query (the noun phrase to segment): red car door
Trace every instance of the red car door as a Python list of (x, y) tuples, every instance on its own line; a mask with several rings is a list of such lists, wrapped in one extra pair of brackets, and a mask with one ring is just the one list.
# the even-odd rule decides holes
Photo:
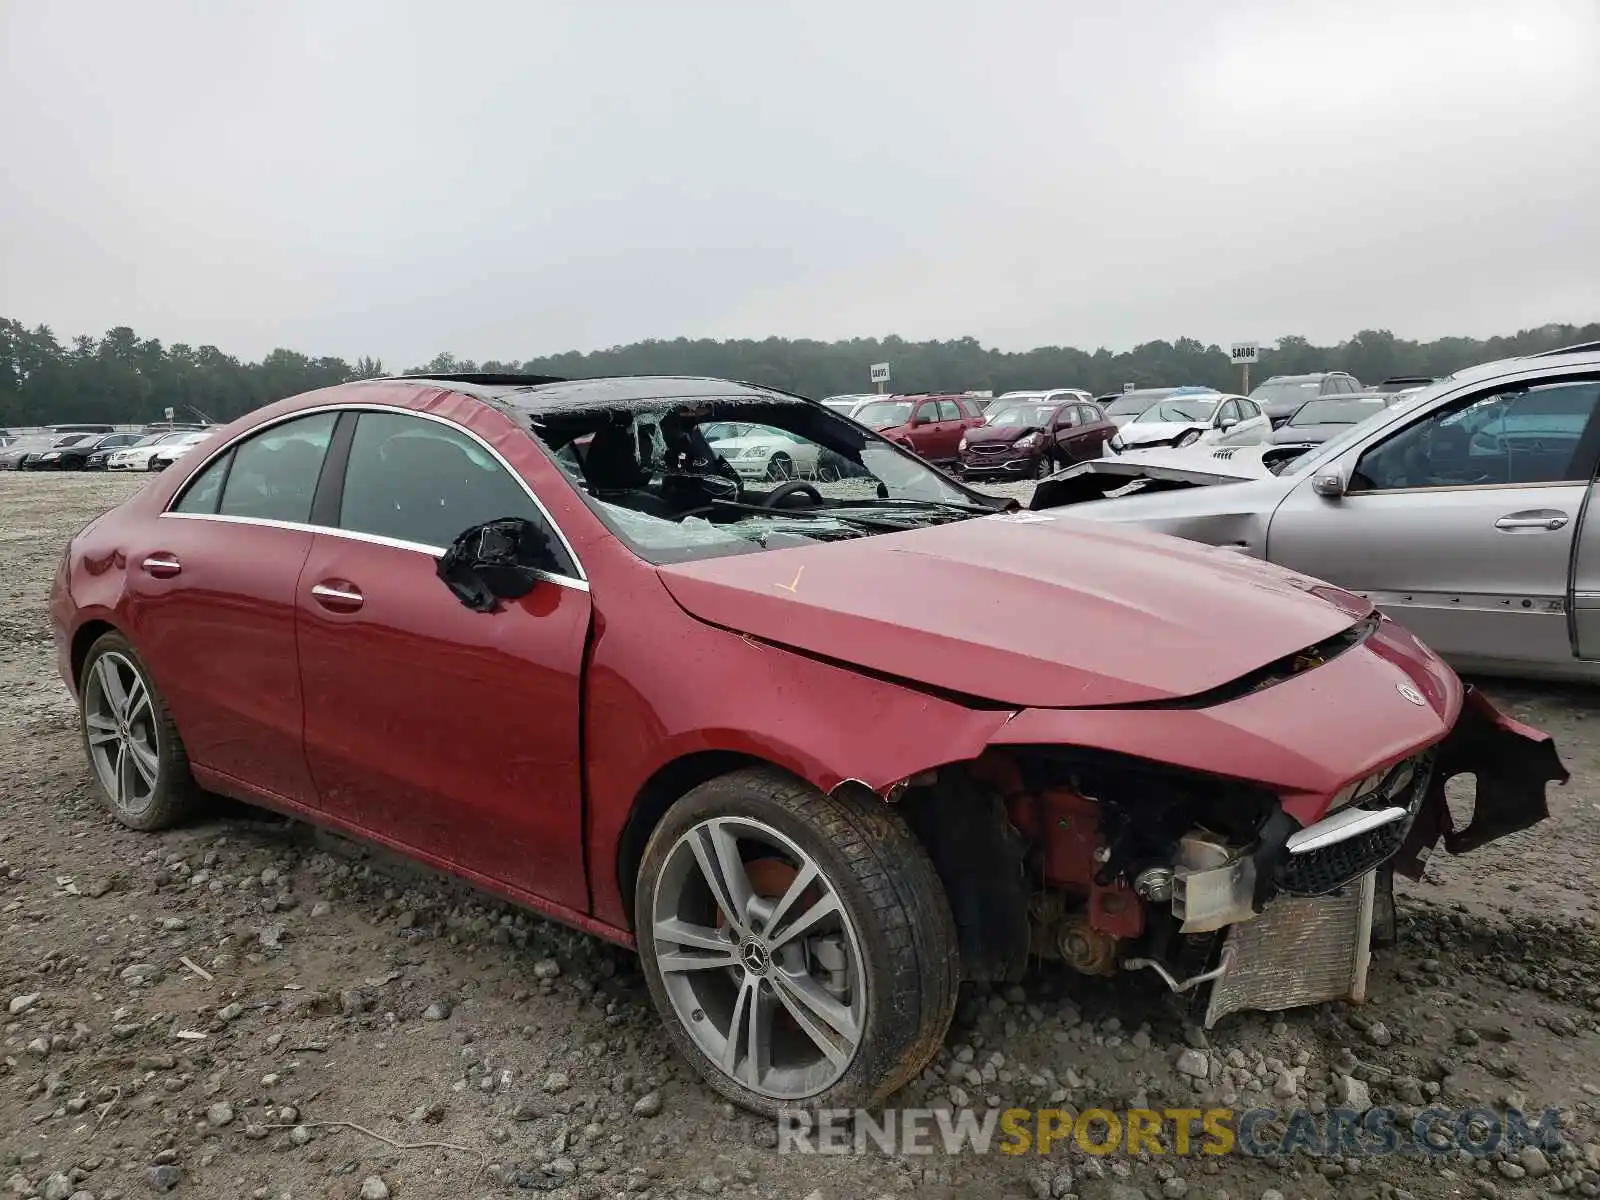
[(1086, 461), (1103, 457), (1105, 444), (1118, 428), (1097, 406), (1083, 404), (1076, 407), (1076, 416), (1072, 444), (1074, 461)]
[(959, 441), (964, 430), (959, 409), (954, 399), (946, 399), (924, 402), (924, 410), (929, 415), (931, 422), (925, 429), (925, 439), (928, 449), (922, 454), (931, 460), (943, 462), (955, 459), (958, 455)]
[(1063, 405), (1055, 411), (1048, 427), (1049, 444), (1054, 461), (1060, 465), (1078, 461), (1080, 456), (1081, 433), (1075, 405)]
[(168, 701), (192, 763), (202, 772), (213, 771), (266, 794), (310, 806), (317, 802), (302, 749), (303, 708), (296, 658), (295, 597), (301, 571), (314, 539), (306, 524), (336, 414), (320, 413), (285, 421), (250, 436), (206, 465), (178, 495), (171, 509), (157, 520), (148, 545), (128, 547), (128, 615), (130, 636)]
[(939, 414), (937, 401), (929, 399), (918, 403), (908, 423), (906, 439), (915, 453), (924, 458), (936, 460), (939, 456)]
[(525, 596), (486, 614), (466, 608), (436, 575), (436, 556), (464, 530), (490, 519), (519, 516), (549, 525), (521, 482), (487, 446), (455, 425), (418, 414), (368, 410), (354, 416), (338, 509), (326, 516), (341, 530), (316, 536), (297, 590), (301, 679), (305, 698), (305, 752), (325, 812), (426, 859), (580, 911), (588, 908), (581, 833), (580, 682), (591, 609), (587, 588), (563, 550), (551, 574)]

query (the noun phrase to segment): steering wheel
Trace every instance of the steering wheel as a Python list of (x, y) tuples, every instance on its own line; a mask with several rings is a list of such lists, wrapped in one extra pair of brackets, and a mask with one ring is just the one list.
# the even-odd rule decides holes
[(776, 487), (762, 499), (761, 506), (771, 508), (777, 506), (777, 502), (797, 493), (809, 493), (817, 506), (821, 506), (825, 500), (816, 485), (804, 480), (791, 480)]

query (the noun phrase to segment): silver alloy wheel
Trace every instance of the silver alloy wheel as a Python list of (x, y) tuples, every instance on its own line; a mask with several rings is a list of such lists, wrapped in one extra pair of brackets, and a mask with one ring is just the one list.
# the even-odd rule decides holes
[(840, 898), (816, 861), (783, 833), (747, 817), (715, 817), (699, 823), (680, 837), (669, 852), (652, 896), (652, 937), (662, 984), (683, 1027), (709, 1059), (738, 1084), (773, 1100), (798, 1100), (819, 1094), (849, 1069), (865, 1031), (868, 998), (861, 943)]
[(143, 814), (151, 805), (159, 777), (159, 734), (149, 689), (139, 669), (122, 653), (110, 650), (96, 659), (86, 679), (83, 706), (89, 757), (103, 788), (116, 809), (134, 817)]

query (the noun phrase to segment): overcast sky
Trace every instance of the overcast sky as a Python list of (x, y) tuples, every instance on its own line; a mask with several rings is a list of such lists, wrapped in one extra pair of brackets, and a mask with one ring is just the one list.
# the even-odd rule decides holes
[(1007, 349), (1048, 343), (1120, 349), (1156, 337), (1337, 339), (1366, 326), (1422, 338), (1600, 319), (1600, 7), (1596, 0), (1234, 0), (1091, 3), (627, 0), (165, 2), (0, 0), (0, 314), (74, 335), (124, 324), (168, 342), (211, 343), (251, 359), (276, 346), (412, 366), (439, 352), (503, 359), (671, 336), (972, 336)]

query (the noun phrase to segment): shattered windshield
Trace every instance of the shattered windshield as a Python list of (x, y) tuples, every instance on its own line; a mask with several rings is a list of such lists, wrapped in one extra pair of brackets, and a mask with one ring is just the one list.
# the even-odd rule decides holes
[(1143, 412), (1135, 418), (1135, 423), (1164, 422), (1207, 422), (1219, 403), (1213, 399), (1186, 398), (1165, 401)]
[(1144, 412), (1170, 393), (1164, 392), (1129, 392), (1122, 395), (1103, 407), (1109, 416), (1134, 416)]
[(661, 564), (870, 536), (993, 513), (1001, 503), (968, 491), (835, 411), (796, 399), (769, 395), (706, 399), (667, 398), (529, 412), (533, 429), (580, 496), (621, 541), (646, 561)]

